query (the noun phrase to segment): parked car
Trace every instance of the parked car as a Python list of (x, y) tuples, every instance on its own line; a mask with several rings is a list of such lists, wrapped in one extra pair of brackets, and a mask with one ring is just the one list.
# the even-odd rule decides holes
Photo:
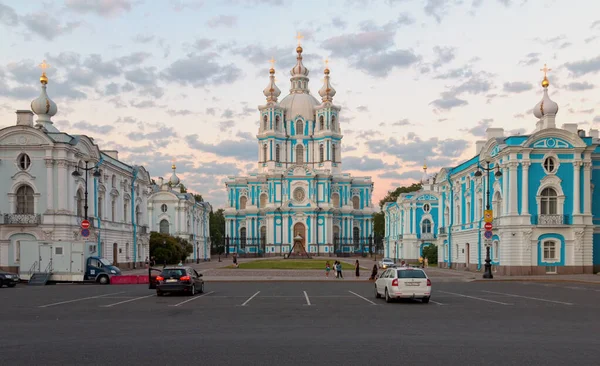
[(15, 287), (17, 283), (19, 283), (20, 279), (19, 275), (15, 273), (3, 271), (0, 270), (0, 289), (4, 284), (8, 287)]
[(157, 296), (161, 296), (165, 293), (182, 292), (192, 296), (198, 293), (204, 292), (204, 282), (202, 278), (202, 274), (200, 274), (191, 267), (173, 266), (168, 266), (163, 269), (160, 275), (156, 276), (156, 288)]
[(392, 259), (388, 258), (383, 258), (379, 263), (379, 268), (384, 269), (386, 269), (395, 265), (394, 261)]
[(416, 268), (408, 268), (403, 267), (399, 268), (391, 268), (384, 271), (380, 277), (375, 282), (375, 298), (385, 297), (386, 302), (390, 302), (394, 299), (403, 298), (421, 299), (423, 303), (428, 303), (430, 299), (432, 291), (432, 284), (426, 273), (422, 269)]

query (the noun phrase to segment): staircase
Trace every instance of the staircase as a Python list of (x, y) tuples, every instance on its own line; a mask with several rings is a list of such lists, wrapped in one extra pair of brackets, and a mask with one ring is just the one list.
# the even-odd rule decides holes
[[(52, 274), (52, 260), (50, 260), (44, 272), (39, 272), (39, 265), (37, 261), (33, 264), (29, 271), (30, 275), (30, 279), (29, 280), (28, 285), (33, 286), (42, 286), (46, 285), (50, 278)], [(37, 272), (34, 270), (37, 269)]]

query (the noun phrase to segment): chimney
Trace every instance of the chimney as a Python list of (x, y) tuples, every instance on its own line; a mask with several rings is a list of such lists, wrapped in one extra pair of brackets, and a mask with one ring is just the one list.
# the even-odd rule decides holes
[(502, 128), (488, 128), (486, 131), (486, 135), (487, 140), (491, 139), (492, 138), (500, 138), (504, 137), (504, 129)]
[(562, 125), (562, 129), (563, 129), (570, 132), (574, 134), (577, 134), (578, 132), (578, 125), (575, 123), (568, 123)]
[(586, 137), (586, 135), (585, 130), (581, 129), (578, 129), (577, 133), (580, 138), (582, 138)]
[(118, 160), (118, 151), (114, 150), (103, 150), (102, 152), (114, 159)]
[(599, 130), (597, 129), (590, 129), (589, 132), (589, 136), (593, 137), (594, 138), (599, 138), (600, 134), (599, 136)]
[(33, 112), (29, 110), (18, 110), (16, 111), (17, 117), (17, 125), (19, 125), (33, 127)]
[(482, 149), (486, 142), (487, 141), (479, 140), (481, 141), (476, 141), (476, 155), (480, 154)]

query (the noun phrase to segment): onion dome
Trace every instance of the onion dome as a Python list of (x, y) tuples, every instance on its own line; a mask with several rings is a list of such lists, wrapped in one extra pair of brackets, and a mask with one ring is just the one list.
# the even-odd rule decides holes
[(421, 183), (423, 184), (427, 184), (429, 180), (429, 178), (427, 172), (427, 166), (424, 162), (423, 168), (423, 172), (424, 171), (421, 179)]
[[(319, 94), (322, 98), (323, 103), (324, 102), (331, 102), (333, 101), (333, 97), (336, 93), (336, 91), (333, 87), (330, 82), (330, 76), (329, 78), (330, 71), (328, 67), (327, 66), (326, 67), (324, 71), (325, 78), (324, 76), (324, 83), (323, 87), (319, 90)], [(326, 59), (326, 64), (327, 65), (328, 61)]]
[[(263, 94), (267, 97), (267, 102), (277, 102), (277, 98), (281, 93), (280, 89), (276, 86), (275, 81), (275, 70), (272, 66), (269, 71), (270, 73), (270, 80), (268, 86), (263, 90)], [(271, 62), (274, 63), (274, 61), (272, 58)]]
[(40, 79), (41, 85), (41, 93), (39, 97), (31, 102), (31, 110), (38, 116), (37, 123), (42, 124), (47, 123), (52, 124), (51, 117), (57, 114), (57, 107), (56, 103), (51, 100), (48, 96), (46, 90), (48, 79), (45, 72), (48, 66), (45, 61), (40, 65), (43, 71)]
[(176, 165), (174, 164), (173, 163), (172, 168), (173, 172), (169, 180), (170, 185), (173, 187), (175, 187), (179, 185), (180, 184), (180, 180), (176, 174)]
[(555, 116), (559, 109), (558, 104), (550, 99), (548, 93), (548, 87), (550, 84), (547, 78), (547, 71), (551, 70), (545, 64), (544, 67), (541, 71), (544, 71), (544, 78), (541, 84), (543, 88), (543, 97), (541, 101), (537, 103), (533, 110), (533, 113), (536, 118), (540, 119), (544, 116), (548, 115), (551, 116)]

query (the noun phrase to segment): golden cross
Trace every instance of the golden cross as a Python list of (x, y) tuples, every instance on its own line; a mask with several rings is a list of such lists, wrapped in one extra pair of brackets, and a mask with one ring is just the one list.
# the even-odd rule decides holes
[(301, 44), (301, 39), (305, 38), (304, 37), (300, 32), (297, 32), (297, 34), (296, 38), (298, 41), (298, 46), (302, 45)]
[(328, 69), (329, 60), (327, 57), (324, 62), (325, 62), (326, 69), (327, 67)]
[(551, 68), (547, 68), (547, 66), (548, 65), (544, 64), (544, 68), (543, 68), (539, 70), (544, 72), (544, 78), (546, 78), (547, 74), (547, 72), (552, 70)]
[(274, 68), (275, 59), (272, 57), (270, 61), (269, 59), (269, 63), (270, 63), (272, 68)]
[(43, 70), (44, 73), (48, 67), (49, 68), (50, 65), (46, 63), (46, 60), (42, 60), (44, 61), (38, 66)]

